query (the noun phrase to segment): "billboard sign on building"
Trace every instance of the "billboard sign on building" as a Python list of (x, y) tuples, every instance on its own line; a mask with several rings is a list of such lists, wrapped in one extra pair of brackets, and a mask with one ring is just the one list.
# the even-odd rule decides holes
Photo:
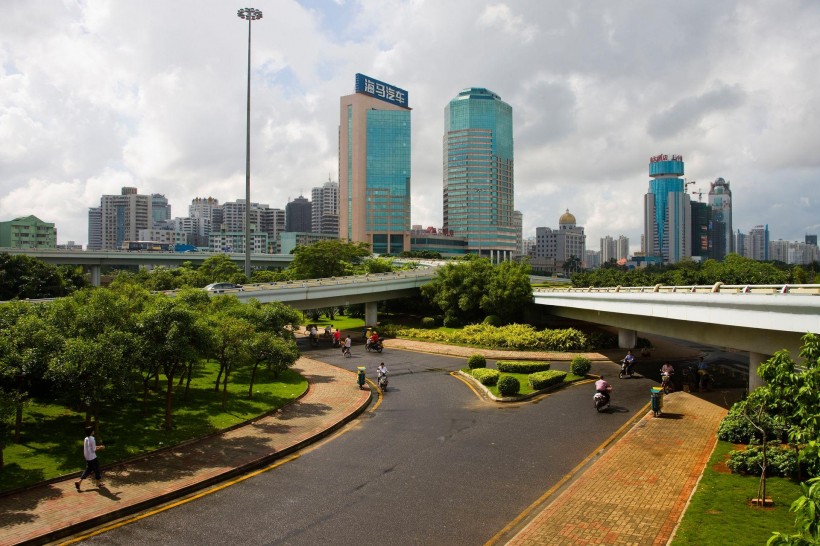
[(367, 94), (389, 103), (408, 108), (408, 94), (406, 90), (390, 85), (360, 73), (356, 73), (356, 83), (355, 92)]

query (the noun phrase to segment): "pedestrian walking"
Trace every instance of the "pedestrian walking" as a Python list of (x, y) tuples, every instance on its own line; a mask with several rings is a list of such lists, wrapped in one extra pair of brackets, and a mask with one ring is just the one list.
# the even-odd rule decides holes
[(79, 480), (75, 482), (75, 488), (80, 492), (82, 481), (93, 472), (98, 487), (103, 487), (104, 485), (101, 480), (101, 474), (99, 462), (96, 452), (105, 449), (104, 445), (97, 445), (94, 435), (94, 428), (90, 426), (85, 429), (86, 436), (84, 440), (84, 444), (83, 451), (86, 462), (86, 467)]

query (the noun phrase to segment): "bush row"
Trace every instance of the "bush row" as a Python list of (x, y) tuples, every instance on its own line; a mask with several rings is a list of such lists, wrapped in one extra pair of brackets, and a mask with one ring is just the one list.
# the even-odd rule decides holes
[(580, 351), (589, 349), (589, 338), (581, 331), (573, 328), (553, 330), (549, 329), (539, 330), (530, 325), (514, 324), (498, 327), (487, 324), (468, 325), (458, 332), (405, 328), (401, 328), (395, 333), (400, 336), (423, 339), (437, 342), (465, 344), (494, 349), (533, 350), (540, 350), (562, 352)]
[[(796, 475), (798, 466), (796, 454), (794, 450), (777, 442), (771, 442), (767, 444), (767, 467), (766, 476), (790, 477)], [(731, 453), (726, 466), (733, 472), (741, 474), (755, 475), (760, 476), (762, 467), (763, 454), (761, 445), (749, 445), (746, 449)]]
[(500, 372), (511, 373), (530, 374), (549, 370), (551, 366), (549, 362), (533, 361), (497, 361), (496, 367)]
[(540, 372), (532, 373), (528, 376), (528, 380), (533, 390), (539, 390), (547, 388), (553, 385), (562, 383), (568, 373), (566, 372), (555, 370), (549, 370)]
[(481, 368), (471, 369), (471, 375), (483, 385), (488, 386), (497, 385), (500, 375), (499, 371), (494, 369)]

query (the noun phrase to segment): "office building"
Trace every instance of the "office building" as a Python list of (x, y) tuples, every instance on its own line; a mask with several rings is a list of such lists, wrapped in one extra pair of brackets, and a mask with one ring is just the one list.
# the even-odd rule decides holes
[(611, 263), (616, 263), (622, 260), (626, 261), (629, 257), (629, 240), (625, 235), (620, 235), (617, 240), (610, 236), (606, 236), (600, 239), (600, 247), (599, 256), (600, 264)]
[(589, 249), (585, 251), (584, 263), (586, 268), (591, 269), (595, 269), (600, 268), (601, 264), (601, 252)]
[[(691, 256), (693, 260), (700, 261), (704, 261), (710, 257), (710, 250), (712, 241), (710, 228), (711, 224), (712, 210), (710, 206), (706, 203), (700, 202), (691, 202), (691, 234), (690, 238), (691, 244)], [(726, 235), (721, 232), (721, 235)]]
[(339, 231), (339, 184), (329, 180), (320, 187), (314, 187), (311, 192), (312, 214), (312, 221), (311, 232), (329, 235), (334, 235), (338, 237)]
[[(265, 233), (267, 237), (260, 252), (267, 252), (269, 244), (273, 244), (277, 241), (279, 233), (285, 231), (285, 211), (281, 209), (271, 209), (268, 204), (251, 203), (250, 215), (251, 219), (251, 233), (260, 232)], [(219, 241), (229, 241), (226, 243), (210, 241), (210, 248), (222, 246), (237, 248), (234, 234), (245, 232), (245, 199), (240, 199), (234, 202), (227, 202), (222, 205), (222, 222), (219, 230), (213, 225), (211, 229), (211, 238), (218, 232), (222, 235)], [(256, 238), (251, 251), (256, 253), (261, 244)], [(244, 253), (244, 242), (241, 246)]]
[(355, 94), (340, 97), (339, 155), (339, 235), (342, 240), (368, 243), (375, 254), (399, 254), (410, 249), (411, 171), (411, 111), (409, 107), (408, 93), (404, 90), (361, 74), (356, 74)]
[(189, 243), (197, 247), (209, 247), (209, 239), (211, 230), (221, 230), (223, 216), (222, 208), (218, 200), (212, 197), (203, 198), (197, 197), (192, 200), (188, 208), (188, 218), (177, 218), (177, 229), (186, 233), (189, 235), (188, 239)]
[(567, 210), (559, 219), (559, 227), (556, 231), (547, 227), (536, 227), (536, 242), (531, 263), (542, 271), (551, 269), (553, 273), (563, 270), (567, 263), (573, 271), (580, 269), (586, 256), (584, 228), (576, 225), (576, 218)]
[(644, 198), (644, 249), (646, 257), (656, 257), (663, 263), (676, 263), (691, 256), (691, 210), (689, 197), (685, 190), (684, 179), (684, 163), (681, 155), (661, 155), (650, 158), (649, 169), (650, 180), (649, 191)]
[(125, 242), (139, 240), (139, 230), (151, 228), (153, 223), (152, 204), (153, 198), (149, 195), (140, 195), (135, 187), (123, 187), (120, 195), (102, 195), (101, 200), (101, 246), (103, 250), (117, 250), (122, 248)]
[(769, 234), (768, 225), (757, 225), (749, 232), (745, 240), (745, 256), (751, 259), (761, 261), (765, 261), (769, 260)]
[(44, 222), (34, 215), (29, 215), (0, 223), (0, 247), (7, 248), (32, 249), (55, 249), (57, 237), (55, 223)]
[(87, 250), (102, 250), (102, 211), (101, 207), (90, 207), (88, 211), (88, 237)]
[(712, 226), (710, 231), (711, 247), (710, 258), (722, 260), (727, 254), (738, 251), (734, 248), (733, 239), (732, 210), (732, 194), (730, 188), (730, 183), (722, 178), (718, 178), (710, 184), (710, 190), (708, 196), (708, 203), (711, 209), (711, 218)]
[(172, 217), (171, 212), (171, 207), (166, 197), (161, 194), (151, 194), (152, 204), (152, 219), (154, 224), (158, 225), (171, 220)]
[(516, 242), (516, 249), (513, 255), (513, 259), (519, 259), (524, 256), (523, 233), (523, 212), (514, 209), (513, 214), (513, 225), (515, 230)]
[(518, 231), (514, 216), (514, 176), (512, 108), (493, 92), (483, 88), (466, 88), (450, 101), (445, 110), (443, 205), (443, 227), (445, 231), (467, 239), (469, 251), (489, 258), (494, 262), (511, 259), (518, 249)]
[(467, 240), (463, 237), (457, 237), (443, 230), (439, 230), (433, 227), (429, 227), (424, 229), (420, 225), (412, 227), (411, 234), (411, 251), (416, 252), (430, 252), (439, 254), (443, 258), (455, 258), (462, 257), (468, 254)]
[(296, 232), (307, 233), (312, 231), (312, 205), (310, 201), (303, 196), (299, 196), (286, 204), (285, 211), (285, 232)]

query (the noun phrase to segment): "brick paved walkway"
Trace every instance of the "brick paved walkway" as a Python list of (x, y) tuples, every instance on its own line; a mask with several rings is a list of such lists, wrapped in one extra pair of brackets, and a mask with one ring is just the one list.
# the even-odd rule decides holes
[(153, 454), (133, 462), (104, 469), (105, 488), (97, 489), (92, 480), (84, 480), (82, 493), (78, 493), (74, 487), (75, 478), (35, 487), (23, 492), (0, 497), (0, 544), (40, 543), (126, 515), (183, 495), (279, 458), (334, 430), (360, 413), (369, 403), (371, 391), (358, 389), (354, 373), (306, 358), (301, 358), (293, 368), (309, 381), (309, 390), (302, 398), (273, 415), (227, 432), (182, 446)]
[(684, 392), (677, 392), (665, 397), (663, 417), (655, 418), (649, 413), (590, 466), (507, 544), (512, 545), (663, 545), (667, 543), (714, 448), (718, 424), (726, 412), (724, 408)]

